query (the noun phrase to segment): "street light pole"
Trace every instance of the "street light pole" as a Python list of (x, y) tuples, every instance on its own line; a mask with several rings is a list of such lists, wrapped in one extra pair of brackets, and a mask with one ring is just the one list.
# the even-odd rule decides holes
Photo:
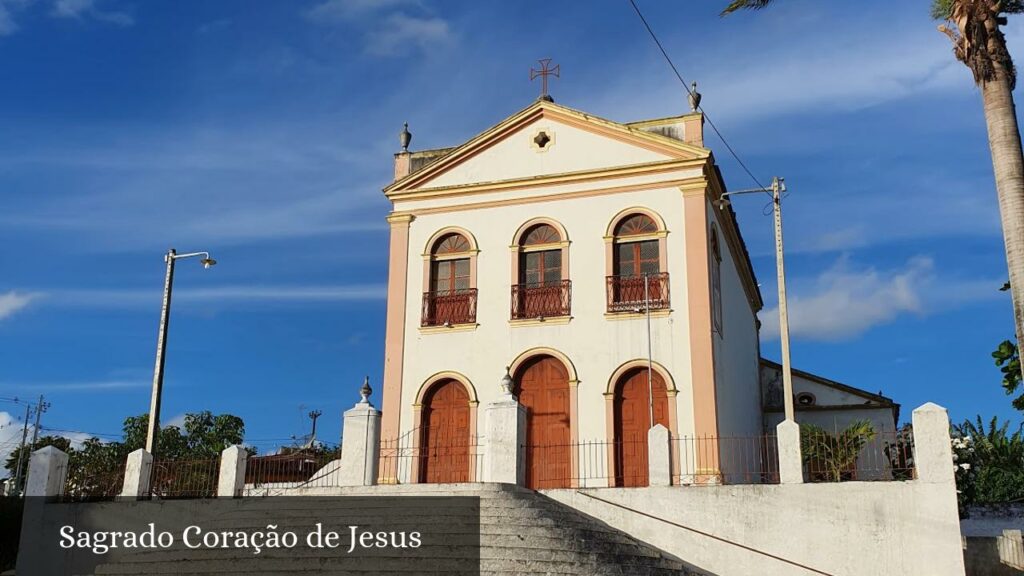
[(203, 256), (201, 262), (205, 269), (215, 265), (216, 261), (211, 258), (208, 252), (199, 252), (178, 255), (172, 247), (165, 255), (166, 271), (164, 290), (159, 328), (149, 416), (146, 441), (146, 451), (155, 456), (157, 449), (157, 436), (159, 429), (159, 423), (166, 350), (167, 333), (168, 329), (175, 262), (178, 259), (199, 256)]
[(171, 247), (165, 256), (166, 270), (164, 290), (159, 328), (149, 416), (146, 441), (146, 451), (155, 455), (156, 449), (156, 438), (159, 428), (159, 421), (162, 391), (165, 361), (166, 341), (169, 320), (176, 250)]
[(781, 207), (781, 201), (782, 195), (786, 190), (784, 179), (775, 176), (772, 181), (771, 190), (763, 188), (725, 192), (719, 202), (719, 206), (722, 210), (729, 202), (727, 196), (754, 193), (767, 193), (771, 196), (773, 209), (779, 309), (784, 405), (785, 417), (786, 421), (794, 421), (795, 417), (790, 354), (788, 311), (785, 278)]

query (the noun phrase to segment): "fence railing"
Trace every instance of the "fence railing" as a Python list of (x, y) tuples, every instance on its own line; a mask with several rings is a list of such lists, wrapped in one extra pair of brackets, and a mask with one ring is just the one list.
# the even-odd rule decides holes
[(166, 460), (153, 460), (148, 496), (157, 499), (216, 498), (219, 475), (220, 457), (210, 459)]
[(851, 433), (847, 430), (828, 432), (819, 428), (809, 430), (805, 427), (801, 431), (801, 449), (804, 465), (804, 479), (808, 482), (876, 481), (909, 480), (914, 478), (913, 445), (909, 435), (898, 431), (875, 432), (867, 435)]
[(556, 283), (516, 284), (511, 286), (511, 319), (521, 319), (567, 316), (571, 314), (571, 280), (562, 280)]
[(246, 461), (245, 482), (245, 494), (250, 495), (273, 495), (285, 490), (304, 488), (324, 488), (341, 486), (340, 463), (340, 449), (327, 452), (299, 451), (285, 454), (251, 457)]
[(440, 429), (424, 426), (413, 429), (397, 439), (382, 440), (379, 461), (379, 474), (382, 478), (403, 483), (447, 483), (480, 482), (483, 478), (483, 437), (469, 434), (466, 430)]
[(70, 462), (64, 469), (64, 487), (61, 498), (63, 501), (74, 502), (102, 501), (116, 499), (122, 490), (124, 480), (125, 470), (124, 465), (116, 465), (112, 468), (106, 469), (98, 469), (94, 466), (87, 466)]
[(649, 482), (648, 445), (645, 437), (621, 440), (587, 440), (571, 443), (549, 443), (527, 444), (522, 447), (526, 463), (526, 483), (529, 488), (546, 489), (573, 487), (603, 487), (618, 486), (625, 487), (646, 486)]
[(653, 310), (670, 308), (669, 273), (664, 272), (647, 275), (648, 285), (645, 292), (645, 278), (641, 276), (606, 276), (607, 304), (608, 312), (625, 312), (648, 309), (648, 307)]
[(477, 289), (468, 289), (425, 292), (423, 296), (423, 301), (421, 321), (421, 326), (439, 326), (449, 324), (461, 324), (472, 323), (476, 321), (477, 296)]
[(778, 445), (776, 435), (764, 435), (726, 437), (706, 436), (693, 436), (671, 437), (670, 442), (673, 475), (672, 484), (677, 485), (756, 484), (779, 483)]

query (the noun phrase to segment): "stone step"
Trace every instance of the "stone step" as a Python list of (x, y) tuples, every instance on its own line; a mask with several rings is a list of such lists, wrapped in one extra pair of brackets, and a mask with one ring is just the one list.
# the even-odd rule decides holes
[[(356, 496), (338, 501), (335, 508), (323, 500), (294, 497), (282, 508), (280, 497), (263, 506), (256, 497), (244, 499), (246, 509), (204, 523), (204, 531), (265, 529), (272, 522), (279, 532), (291, 529), (303, 535), (312, 527), (311, 518), (338, 532), (350, 525), (371, 526), (383, 510), (395, 510), (357, 496), (470, 496), (479, 498), (479, 507), (469, 511), (442, 508), (412, 499), (399, 523), (389, 523), (388, 530), (421, 529), (429, 518), (428, 528), (449, 542), (460, 536), (480, 536), (480, 573), (487, 575), (644, 576), (698, 576), (681, 561), (606, 524), (532, 490), (501, 484), (453, 484), (445, 485), (404, 485), (331, 489), (331, 496)], [(292, 550), (266, 549), (257, 557), (249, 550), (201, 550), (173, 549), (140, 553), (127, 560), (97, 569), (96, 574), (173, 574), (177, 576), (251, 574), (301, 575), (306, 574), (450, 574), (466, 569), (466, 549), (451, 545), (430, 543), (415, 551), (415, 561), (409, 551), (377, 550), (372, 558), (347, 556), (342, 549), (329, 551), (311, 550), (302, 546)]]

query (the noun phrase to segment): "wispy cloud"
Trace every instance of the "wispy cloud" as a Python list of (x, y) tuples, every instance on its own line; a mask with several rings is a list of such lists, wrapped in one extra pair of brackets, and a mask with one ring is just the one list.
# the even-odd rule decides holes
[(121, 26), (130, 26), (135, 23), (134, 18), (126, 12), (100, 9), (96, 6), (96, 0), (56, 0), (51, 11), (52, 17), (61, 18), (80, 19), (89, 18)]
[(12, 34), (20, 29), (14, 19), (13, 11), (20, 9), (27, 5), (32, 0), (0, 0), (0, 36), (4, 36)]
[[(901, 268), (887, 270), (855, 266), (845, 255), (817, 277), (806, 281), (794, 279), (788, 283), (791, 290), (788, 298), (790, 330), (792, 338), (822, 341), (841, 341), (853, 339), (876, 327), (888, 324), (905, 315), (926, 315), (980, 300), (998, 297), (999, 280), (969, 280), (950, 278), (938, 279), (932, 258), (914, 257)], [(778, 306), (762, 310), (759, 316), (762, 321), (761, 337), (764, 341), (777, 339), (779, 335)]]
[[(419, 51), (425, 52), (449, 46), (454, 43), (455, 37), (447, 20), (429, 13), (424, 3), (418, 0), (327, 0), (306, 11), (305, 15), (310, 21), (325, 25), (356, 25), (367, 30), (364, 36), (366, 52), (371, 55), (385, 57), (405, 55)], [(415, 9), (416, 14), (411, 13), (408, 9)]]
[(420, 6), (419, 0), (327, 0), (310, 8), (306, 13), (307, 18), (314, 21), (323, 22), (344, 22), (364, 17), (380, 11), (398, 7), (413, 5)]
[(388, 16), (381, 26), (367, 35), (367, 53), (382, 56), (392, 56), (404, 54), (418, 50), (424, 51), (452, 44), (454, 38), (448, 22), (441, 18), (433, 17), (417, 17), (399, 13)]
[(24, 309), (34, 300), (40, 295), (36, 293), (20, 293), (16, 291), (9, 291), (5, 293), (0, 293), (0, 320), (3, 320)]
[[(385, 300), (386, 296), (386, 284), (361, 284), (357, 285), (315, 286), (270, 286), (230, 285), (207, 288), (177, 289), (173, 292), (175, 301), (186, 301), (227, 304), (241, 302), (316, 303)], [(128, 308), (149, 305), (159, 301), (161, 292), (157, 289), (77, 289), (42, 292), (48, 304), (59, 306), (98, 308)]]
[(21, 383), (7, 382), (0, 384), (2, 388), (36, 392), (89, 392), (112, 391), (136, 388), (144, 388), (151, 385), (147, 380), (118, 380), (83, 382), (25, 382)]

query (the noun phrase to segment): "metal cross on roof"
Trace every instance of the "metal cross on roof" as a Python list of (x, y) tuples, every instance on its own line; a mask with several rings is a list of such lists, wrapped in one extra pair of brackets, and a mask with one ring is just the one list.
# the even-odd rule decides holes
[(538, 60), (541, 65), (540, 71), (531, 67), (530, 74), (530, 80), (533, 81), (538, 77), (542, 77), (542, 83), (541, 98), (550, 99), (548, 92), (548, 76), (560, 77), (560, 64), (553, 67), (549, 66), (552, 60), (550, 57)]

